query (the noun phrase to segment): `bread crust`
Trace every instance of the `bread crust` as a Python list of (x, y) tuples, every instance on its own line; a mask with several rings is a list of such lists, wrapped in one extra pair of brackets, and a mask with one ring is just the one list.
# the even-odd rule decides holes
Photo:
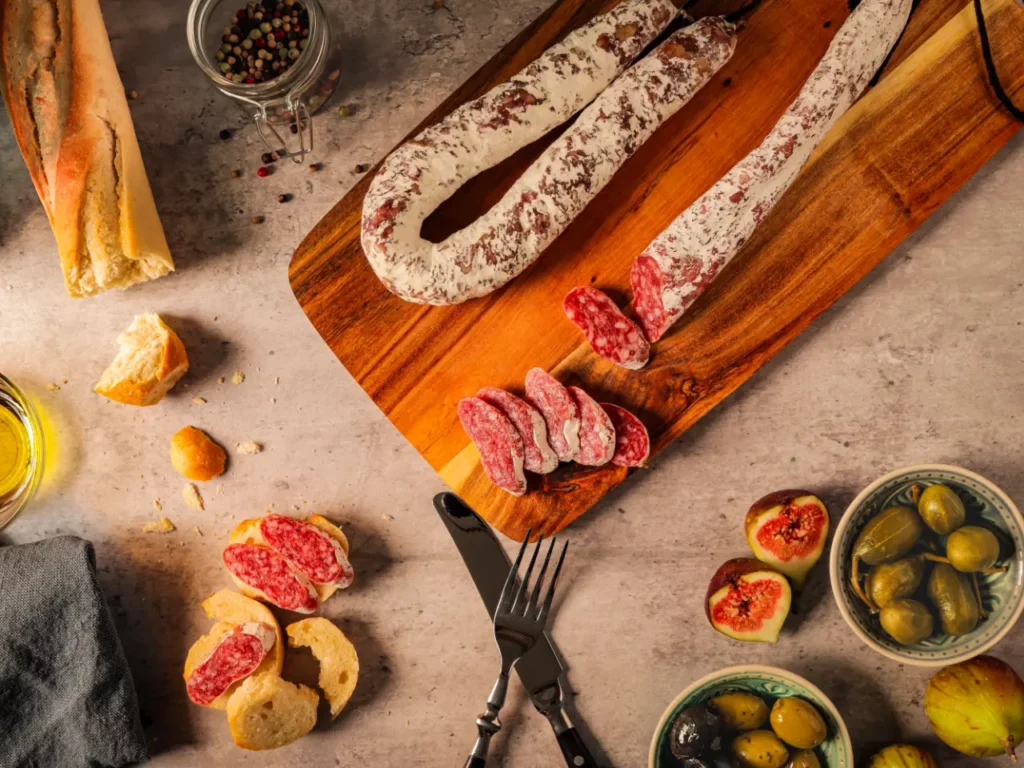
[[(114, 361), (102, 375), (94, 389), (97, 393), (122, 404), (138, 406), (151, 406), (157, 404), (188, 370), (189, 362), (185, 346), (175, 332), (154, 313), (137, 316), (127, 330), (118, 337), (119, 351)], [(159, 344), (155, 363), (150, 371), (140, 374), (136, 367), (124, 372), (118, 368), (123, 359), (138, 351), (139, 343), (137, 336), (145, 323), (150, 325), (150, 337), (146, 340)]]
[(192, 426), (187, 426), (182, 428), (172, 436), (170, 451), (171, 463), (180, 474), (188, 479), (200, 482), (206, 482), (222, 474), (225, 470), (226, 454), (223, 448), (212, 440), (205, 432)]
[(167, 274), (174, 267), (143, 164), (130, 113), (97, 0), (0, 0), (0, 88), (7, 104), (14, 133), (56, 238), (67, 290), (74, 297), (88, 296), (113, 288), (122, 288)]
[(321, 666), (318, 683), (330, 705), (331, 717), (335, 717), (345, 708), (356, 687), (359, 671), (359, 662), (355, 647), (338, 627), (326, 618), (312, 617), (288, 625), (285, 630), (288, 636), (289, 648), (308, 647)]

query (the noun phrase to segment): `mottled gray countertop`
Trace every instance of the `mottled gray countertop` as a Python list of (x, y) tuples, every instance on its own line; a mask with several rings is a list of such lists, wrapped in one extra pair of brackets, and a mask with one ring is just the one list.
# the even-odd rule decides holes
[[(249, 126), (222, 143), (218, 131), (244, 125), (239, 112), (211, 88), (189, 57), (183, 35), (186, 3), (103, 1), (125, 87), (140, 93), (130, 107), (178, 271), (173, 276), (124, 292), (73, 302), (64, 292), (54, 242), (4, 117), (0, 126), (0, 369), (30, 389), (49, 425), (56, 451), (40, 496), (0, 538), (14, 543), (70, 532), (95, 541), (103, 582), (135, 675), (156, 766), (461, 766), (496, 668), (493, 640), (477, 595), (429, 501), (444, 485), (341, 367), (301, 313), (286, 282), (288, 260), (303, 235), (356, 182), (355, 165), (375, 162), (426, 113), (542, 10), (547, 1), (448, 0), (440, 11), (419, 0), (332, 3), (345, 69), (339, 94), (317, 122), (320, 174), (282, 165), (268, 180), (254, 177), (262, 145)], [(837, 515), (870, 480), (893, 468), (919, 462), (949, 462), (975, 469), (1024, 501), (1021, 415), (1024, 404), (1024, 215), (1024, 142), (1020, 136), (902, 246), (735, 394), (655, 461), (652, 469), (612, 494), (567, 531), (573, 545), (553, 634), (567, 659), (579, 714), (612, 763), (625, 768), (644, 766), (651, 733), (667, 703), (690, 681), (723, 666), (751, 662), (789, 667), (824, 688), (844, 714), (860, 757), (895, 739), (929, 744), (946, 766), (967, 766), (932, 737), (920, 705), (928, 671), (895, 665), (872, 652), (847, 630), (830, 595), (825, 568), (814, 575), (801, 617), (776, 646), (743, 646), (714, 633), (701, 613), (705, 584), (721, 561), (745, 553), (741, 518), (754, 498), (783, 486), (817, 488)], [(232, 746), (223, 714), (189, 704), (179, 673), (187, 646), (208, 626), (198, 602), (230, 581), (217, 562), (229, 528), (242, 517), (295, 507), (341, 519), (352, 542), (358, 584), (325, 607), (358, 647), (363, 670), (353, 702), (336, 723), (277, 753), (248, 754)], [(130, 409), (95, 396), (90, 388), (116, 350), (115, 338), (137, 312), (157, 310), (181, 333), (193, 362), (187, 378), (159, 408)], [(253, 439), (266, 445), (259, 456), (234, 455), (225, 477), (203, 487), (206, 511), (189, 510), (167, 456), (169, 435), (188, 422), (228, 445)], [(514, 687), (492, 764), (520, 768), (562, 764), (551, 732)], [(179, 530), (166, 536), (140, 534), (157, 498)], [(1024, 669), (1024, 641), (1018, 630), (998, 647), (998, 655)], [(333, 110), (341, 102), (358, 106), (350, 118)], [(280, 191), (296, 195), (287, 205), (275, 202)], [(235, 370), (245, 372), (244, 384), (229, 383)]]

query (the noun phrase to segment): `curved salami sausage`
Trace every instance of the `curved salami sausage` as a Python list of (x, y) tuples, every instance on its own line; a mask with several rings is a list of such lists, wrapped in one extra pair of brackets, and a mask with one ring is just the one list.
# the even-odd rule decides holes
[(525, 451), (524, 469), (544, 475), (551, 472), (558, 466), (558, 458), (548, 440), (547, 427), (540, 412), (522, 399), (502, 389), (491, 387), (484, 387), (475, 396), (496, 408), (507, 416), (523, 439)]
[[(614, 57), (617, 62), (635, 56), (673, 14), (660, 2), (629, 1), (583, 29), (568, 51), (558, 45), (513, 79), (524, 90), (516, 110), (515, 142), (493, 132), (489, 93), (482, 104), (470, 103), (403, 146), (388, 158), (365, 196), (362, 225), (362, 245), (371, 266), (387, 288), (408, 301), (441, 305), (457, 303), (495, 291), (533, 263), (657, 128), (693, 96), (731, 56), (736, 42), (733, 25), (719, 18), (706, 18), (676, 33), (602, 91), (614, 69), (592, 63), (607, 57), (601, 50), (599, 29), (617, 29), (623, 56)], [(512, 153), (516, 149), (560, 123), (597, 94), (594, 100), (563, 135), (554, 141), (490, 211), (469, 226), (435, 245), (420, 236), (423, 220), (468, 179)]]
[(214, 701), (235, 682), (249, 675), (259, 667), (276, 642), (274, 629), (259, 622), (248, 622), (237, 626), (226, 634), (209, 656), (193, 670), (186, 682), (187, 695), (194, 703), (205, 706)]
[(547, 429), (549, 441), (559, 460), (567, 462), (575, 458), (579, 450), (580, 413), (577, 404), (565, 387), (543, 369), (533, 368), (527, 374), (525, 381), (525, 390), (526, 398), (543, 416)]
[(268, 547), (256, 544), (229, 544), (224, 550), (222, 557), (224, 563), (233, 576), (268, 602), (281, 608), (302, 613), (311, 613), (318, 607), (317, 593), (308, 578), (292, 569), (286, 560)]
[(260, 520), (260, 532), (267, 545), (281, 556), (294, 568), (316, 584), (329, 584), (342, 588), (350, 586), (354, 579), (354, 571), (340, 542), (310, 523), (279, 514), (268, 514)]
[(612, 459), (616, 446), (616, 431), (608, 414), (591, 396), (579, 387), (572, 386), (567, 389), (580, 411), (579, 450), (574, 459), (576, 463), (587, 466), (603, 466)]
[(510, 420), (500, 410), (480, 399), (475, 397), (462, 399), (458, 406), (458, 415), (463, 427), (478, 449), (485, 472), (494, 483), (515, 496), (524, 495), (527, 486), (524, 471), (525, 451), (523, 439)]
[(828, 131), (860, 96), (897, 41), (909, 17), (912, 0), (862, 0), (837, 33), (825, 55), (797, 97), (761, 145), (741, 161), (666, 228), (635, 261), (631, 273), (635, 310), (648, 340), (653, 343), (663, 335), (707, 287), (739, 250), (791, 184)]
[(624, 315), (611, 298), (601, 291), (584, 285), (569, 292), (562, 303), (566, 314), (584, 333), (593, 351), (603, 358), (622, 367), (635, 370), (644, 367), (649, 360), (650, 346), (639, 326), (632, 320)]
[(617, 405), (606, 403), (601, 403), (601, 407), (607, 412), (615, 429), (616, 439), (615, 451), (611, 459), (612, 464), (625, 467), (640, 467), (645, 465), (650, 455), (650, 439), (646, 428), (640, 420), (631, 412)]

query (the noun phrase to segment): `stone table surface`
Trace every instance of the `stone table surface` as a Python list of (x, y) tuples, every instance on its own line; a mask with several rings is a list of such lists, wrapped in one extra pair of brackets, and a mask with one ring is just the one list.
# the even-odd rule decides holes
[[(41, 495), (0, 538), (17, 543), (67, 533), (95, 541), (103, 584), (134, 673), (156, 766), (461, 766), (495, 670), (493, 639), (471, 583), (429, 500), (445, 486), (339, 365), (298, 308), (287, 283), (287, 262), (304, 233), (357, 181), (356, 164), (375, 162), (428, 111), (540, 12), (549, 0), (447, 0), (440, 10), (424, 0), (334, 1), (345, 74), (332, 106), (317, 119), (319, 174), (282, 164), (268, 180), (254, 176), (263, 147), (236, 108), (215, 92), (191, 60), (183, 37), (186, 4), (104, 0), (103, 7), (126, 88), (139, 91), (131, 108), (154, 192), (179, 270), (173, 276), (123, 292), (71, 301), (62, 284), (54, 242), (4, 117), (0, 126), (0, 369), (29, 389), (44, 415), (55, 448)], [(863, 486), (889, 469), (920, 462), (949, 462), (973, 468), (1024, 501), (1021, 465), (1024, 394), (1024, 215), (1024, 139), (1021, 134), (914, 235), (789, 347), (653, 463), (653, 470), (623, 485), (566, 532), (573, 545), (553, 632), (568, 662), (577, 711), (607, 760), (624, 768), (644, 766), (650, 736), (664, 708), (687, 683), (720, 667), (744, 663), (773, 664), (804, 674), (828, 693), (843, 712), (860, 758), (894, 739), (925, 742), (947, 766), (969, 766), (932, 737), (921, 707), (927, 670), (896, 665), (874, 653), (849, 632), (832, 600), (825, 568), (813, 576), (801, 616), (776, 646), (742, 645), (714, 633), (701, 614), (705, 584), (722, 560), (745, 554), (741, 517), (754, 498), (783, 486), (817, 488), (837, 516)], [(358, 583), (323, 609), (353, 639), (362, 662), (355, 699), (339, 719), (278, 753), (247, 753), (233, 747), (223, 714), (189, 704), (179, 672), (187, 647), (208, 625), (198, 603), (229, 582), (217, 559), (234, 522), (270, 510), (320, 512), (343, 522), (351, 540)], [(179, 331), (193, 359), (189, 375), (159, 407), (133, 410), (96, 396), (90, 388), (116, 351), (115, 338), (137, 312), (158, 311)], [(187, 508), (167, 454), (169, 435), (187, 422), (202, 427), (225, 445), (252, 440), (266, 446), (258, 456), (234, 455), (223, 479), (202, 486), (206, 511)], [(492, 765), (522, 768), (562, 764), (551, 733), (514, 684)], [(164, 536), (140, 534), (158, 499), (178, 530)], [(1024, 669), (1024, 636), (1018, 630), (998, 647), (998, 655)], [(309, 677), (310, 662), (293, 653), (293, 674)], [(341, 117), (334, 106), (355, 104), (354, 115)], [(239, 129), (230, 142), (217, 139), (225, 127)]]

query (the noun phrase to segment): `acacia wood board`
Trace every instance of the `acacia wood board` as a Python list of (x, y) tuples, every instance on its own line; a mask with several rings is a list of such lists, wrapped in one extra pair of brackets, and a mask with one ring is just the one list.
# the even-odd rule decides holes
[[(388, 293), (369, 268), (360, 246), (360, 213), (372, 172), (357, 184), (302, 241), (290, 264), (290, 282), (303, 311), (353, 377), (454, 491), (506, 535), (521, 540), (528, 527), (550, 534), (571, 523), (630, 473), (624, 468), (563, 466), (550, 475), (530, 478), (530, 492), (516, 499), (489, 483), (455, 413), (458, 400), (489, 384), (521, 393), (525, 371), (536, 365), (638, 414), (649, 429), (656, 455), (749, 377), (887, 255), (980, 168), (1021, 127), (997, 102), (987, 81), (973, 9), (967, 0), (921, 0), (882, 77), (831, 131), (798, 180), (736, 258), (671, 332), (654, 346), (651, 363), (642, 371), (625, 371), (596, 357), (562, 311), (562, 297), (576, 285), (592, 284), (625, 301), (631, 262), (666, 225), (762, 140), (810, 74), (849, 12), (845, 0), (766, 0), (746, 21), (734, 58), (696, 97), (652, 137), (532, 267), (498, 292), (457, 306), (431, 307), (407, 303)], [(413, 134), (515, 73), (570, 30), (615, 4), (612, 0), (559, 0), (431, 113)], [(424, 224), (424, 235), (436, 240), (469, 223), (493, 204), (553, 137), (547, 137), (469, 182)], [(1013, 0), (984, 0), (997, 65), (1011, 96), (1024, 97), (1024, 9)], [(704, 0), (690, 10), (696, 16), (727, 12), (741, 3)]]

